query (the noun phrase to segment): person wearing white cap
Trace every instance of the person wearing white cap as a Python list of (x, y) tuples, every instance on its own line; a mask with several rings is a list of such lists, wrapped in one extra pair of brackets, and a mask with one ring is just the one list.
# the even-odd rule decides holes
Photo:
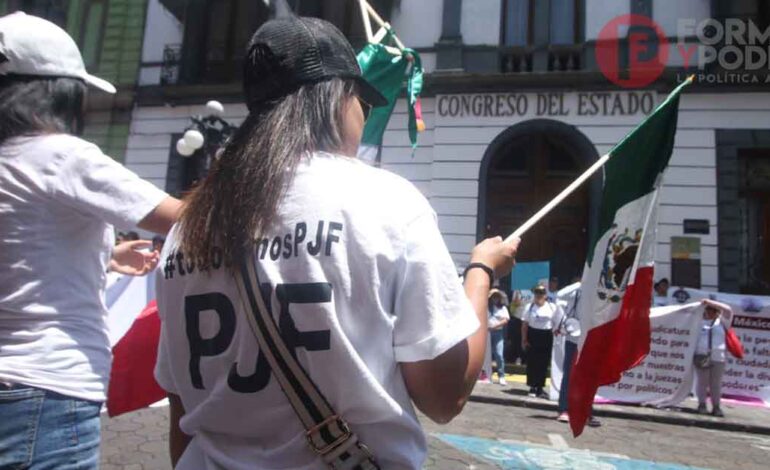
[(99, 416), (110, 372), (111, 358), (103, 293), (108, 268), (127, 274), (144, 274), (157, 264), (158, 254), (134, 251), (141, 242), (114, 249), (114, 228), (138, 227), (164, 234), (174, 222), (181, 203), (103, 154), (96, 146), (75, 136), (81, 132), (87, 83), (111, 94), (116, 90), (110, 83), (88, 74), (76, 44), (62, 29), (43, 19), (18, 12), (0, 18), (0, 450), (0, 468), (98, 468)]

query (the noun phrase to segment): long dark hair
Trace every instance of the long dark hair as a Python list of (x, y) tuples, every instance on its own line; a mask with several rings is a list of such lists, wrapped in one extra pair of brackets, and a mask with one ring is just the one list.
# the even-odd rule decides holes
[(55, 133), (81, 134), (83, 127), (83, 108), (86, 92), (86, 84), (77, 78), (6, 75), (0, 77), (0, 145), (12, 137)]
[(336, 78), (304, 85), (289, 95), (250, 108), (250, 113), (229, 142), (203, 182), (189, 197), (180, 219), (180, 246), (186, 257), (191, 258), (199, 269), (208, 270), (220, 253), (225, 265), (232, 269), (252, 244), (255, 237), (268, 227), (275, 215), (278, 204), (292, 179), (299, 162), (315, 151), (337, 151), (342, 148), (344, 111), (349, 98), (355, 95), (355, 87), (351, 81)]

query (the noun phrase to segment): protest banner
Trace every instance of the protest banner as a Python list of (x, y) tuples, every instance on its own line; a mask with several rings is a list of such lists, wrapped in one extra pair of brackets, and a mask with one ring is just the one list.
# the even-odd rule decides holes
[(699, 333), (702, 310), (696, 303), (682, 306), (659, 307), (652, 310), (650, 315), (651, 329), (650, 352), (639, 365), (623, 373), (620, 382), (599, 388), (597, 395), (601, 398), (620, 402), (643, 403), (658, 406), (669, 406), (674, 405), (686, 399), (692, 388), (693, 378), (693, 357)]
[[(609, 400), (618, 402), (648, 404), (656, 406), (673, 406), (685, 399), (693, 389), (693, 356), (703, 309), (697, 305), (703, 298), (710, 298), (727, 304), (733, 309), (733, 327), (744, 345), (745, 357), (737, 360), (728, 353), (722, 387), (723, 396), (752, 401), (770, 406), (770, 298), (713, 292), (691, 289), (670, 289), (670, 306), (654, 308), (650, 312), (651, 330), (650, 354), (639, 365), (624, 373), (620, 381), (612, 385), (601, 387), (597, 394), (600, 400)], [(551, 369), (551, 400), (558, 400), (563, 358), (563, 339), (555, 341)]]
[(744, 346), (746, 356), (742, 359), (737, 359), (728, 354), (723, 378), (722, 391), (724, 396), (756, 401), (770, 407), (770, 297), (720, 293), (687, 288), (683, 289), (671, 288), (669, 292), (672, 304), (696, 301), (706, 298), (710, 298), (729, 305), (733, 311), (733, 320), (732, 325)]

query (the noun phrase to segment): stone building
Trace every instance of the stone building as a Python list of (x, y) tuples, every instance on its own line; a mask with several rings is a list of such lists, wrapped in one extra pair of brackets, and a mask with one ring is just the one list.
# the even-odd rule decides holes
[[(467, 262), (471, 248), (482, 237), (493, 234), (506, 235), (635, 127), (688, 73), (696, 73), (697, 81), (681, 99), (679, 125), (672, 162), (665, 174), (658, 231), (656, 278), (669, 277), (676, 283), (729, 292), (770, 293), (770, 87), (768, 57), (770, 6), (764, 0), (542, 0), (396, 0), (373, 2), (393, 26), (403, 42), (420, 52), (427, 73), (422, 105), (427, 126), (413, 155), (407, 136), (405, 103), (399, 102), (386, 134), (378, 164), (412, 181), (431, 201), (446, 241), (459, 269)], [(237, 123), (247, 112), (240, 100), (239, 66), (246, 40), (268, 14), (263, 2), (240, 0), (149, 0), (139, 79), (125, 164), (163, 189), (182, 189), (185, 161), (174, 151), (174, 142), (207, 100), (218, 99), (227, 105), (227, 117)], [(563, 283), (582, 271), (589, 237), (596, 224), (599, 180), (593, 179), (524, 237), (519, 260), (546, 260)], [(289, 0), (297, 12), (331, 19), (359, 46), (363, 38), (357, 2), (340, 0)], [(656, 55), (660, 68), (649, 84), (622, 86), (612, 82), (606, 65), (614, 65), (617, 82), (636, 77), (640, 60), (656, 69), (648, 54)], [(624, 27), (623, 15), (639, 15), (652, 25)], [(608, 59), (604, 47), (613, 47), (614, 59)]]

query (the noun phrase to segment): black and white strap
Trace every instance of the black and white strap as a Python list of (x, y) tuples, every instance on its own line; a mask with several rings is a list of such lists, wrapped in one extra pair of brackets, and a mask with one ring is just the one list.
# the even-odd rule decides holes
[(337, 414), (298, 361), (290, 352), (279, 332), (278, 328), (260, 292), (258, 275), (253, 260), (247, 259), (241, 264), (235, 277), (244, 307), (245, 316), (262, 352), (270, 365), (273, 375), (278, 381), (296, 414), (306, 430), (306, 438), (312, 450), (319, 455), (329, 468), (336, 470), (378, 470), (379, 466), (370, 452), (351, 430), (343, 418)]

